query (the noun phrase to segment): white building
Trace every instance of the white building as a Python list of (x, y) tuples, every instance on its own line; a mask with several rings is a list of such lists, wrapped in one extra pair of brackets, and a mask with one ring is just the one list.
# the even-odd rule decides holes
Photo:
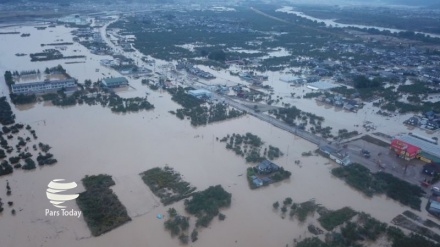
[(11, 85), (11, 87), (12, 93), (17, 94), (39, 94), (51, 92), (55, 92), (61, 89), (70, 90), (76, 90), (77, 86), (76, 85), (76, 80), (72, 78), (71, 79), (67, 79), (50, 81), (48, 80), (36, 82), (22, 83), (15, 84)]

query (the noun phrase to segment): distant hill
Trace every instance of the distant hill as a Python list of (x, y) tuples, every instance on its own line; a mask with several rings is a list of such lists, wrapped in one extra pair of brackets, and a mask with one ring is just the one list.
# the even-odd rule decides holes
[[(45, 3), (64, 4), (79, 3), (83, 2), (88, 3), (106, 3), (110, 4), (114, 2), (114, 0), (21, 0), (21, 2), (41, 2)], [(173, 2), (177, 2), (180, 0), (119, 0), (116, 2), (129, 2), (127, 3), (134, 2), (142, 2), (149, 3), (156, 2), (154, 3), (166, 2), (168, 3)], [(13, 3), (20, 2), (17, 0), (0, 0), (0, 4), (5, 3)]]
[[(342, 6), (363, 5), (379, 6), (382, 5), (405, 5), (412, 6), (429, 7), (433, 6), (440, 7), (440, 0), (283, 0), (295, 5), (338, 5)], [(275, 0), (271, 2), (276, 2)]]
[[(424, 6), (422, 7), (440, 5), (440, 0), (328, 0), (325, 2), (331, 2), (331, 4), (352, 4), (373, 5), (399, 5), (418, 6)], [(306, 2), (309, 0), (305, 0), (302, 2)], [(316, 1), (314, 2), (320, 2), (318, 1), (314, 0)]]
[[(289, 0), (294, 3), (307, 4), (307, 3), (314, 4), (351, 4), (355, 3), (369, 5), (369, 4), (374, 5), (382, 4), (389, 5), (408, 5), (412, 6), (435, 7), (440, 7), (440, 0), (328, 0), (324, 1), (318, 0)], [(66, 4), (83, 2), (92, 3), (106, 3), (111, 4), (114, 0), (20, 0), (26, 2), (44, 2), (60, 4)], [(165, 2), (170, 3), (174, 2), (178, 3), (182, 0), (121, 0), (117, 0), (117, 2), (135, 2), (156, 3)], [(7, 3), (18, 2), (18, 0), (0, 0), (0, 4), (3, 3)], [(194, 2), (207, 2), (214, 1), (218, 2), (218, 0), (194, 0)], [(258, 2), (258, 0), (238, 0), (238, 2)]]
[(439, 5), (439, 0), (382, 0), (383, 2), (393, 4), (409, 5), (418, 6), (424, 6)]

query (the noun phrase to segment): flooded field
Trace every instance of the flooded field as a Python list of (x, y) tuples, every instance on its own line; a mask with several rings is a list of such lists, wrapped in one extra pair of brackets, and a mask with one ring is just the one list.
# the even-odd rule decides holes
[[(391, 28), (380, 27), (376, 26), (363, 25), (353, 24), (345, 24), (334, 21), (336, 20), (326, 19), (322, 19), (313, 17), (305, 14), (299, 11), (297, 11), (292, 7), (284, 6), (286, 7), (281, 8), (275, 11), (282, 12), (292, 14), (320, 23), (324, 23), (326, 26), (330, 26), (339, 28), (350, 27), (354, 27), (364, 29), (373, 28), (377, 29), (381, 31), (390, 31), (391, 33), (395, 33), (404, 32), (408, 30), (406, 30)], [(419, 32), (415, 32), (418, 33), (428, 35), (432, 37), (440, 37), (440, 35), (431, 33)]]
[[(386, 117), (376, 114), (378, 108), (373, 106), (373, 102), (366, 102), (364, 107), (355, 113), (347, 111), (343, 109), (332, 106), (319, 103), (314, 99), (310, 99), (302, 98), (305, 94), (314, 91), (305, 85), (294, 86), (290, 83), (284, 82), (279, 79), (284, 75), (279, 72), (264, 72), (269, 78), (263, 85), (270, 85), (273, 89), (273, 93), (263, 89), (257, 89), (263, 92), (272, 94), (273, 99), (280, 97), (280, 101), (276, 106), (283, 106), (283, 104), (289, 104), (303, 111), (312, 113), (325, 118), (324, 125), (333, 127), (333, 133), (336, 134), (339, 129), (346, 129), (350, 131), (356, 130), (360, 133), (365, 133), (365, 129), (362, 126), (366, 120), (374, 123), (377, 132), (387, 133), (392, 136), (401, 133), (406, 133), (409, 131), (407, 126), (403, 125), (404, 121), (414, 115), (410, 113), (404, 114), (394, 115), (390, 117)], [(250, 83), (243, 80), (236, 76), (232, 76), (229, 72), (224, 70), (218, 71), (212, 69), (207, 66), (198, 66), (198, 67), (215, 75), (216, 79), (205, 81), (201, 79), (199, 80), (207, 85), (222, 85), (233, 86), (239, 84), (250, 85)], [(410, 131), (424, 135), (436, 136), (440, 139), (440, 134), (438, 131), (434, 133), (425, 131), (420, 129), (414, 129)]]
[[(172, 101), (167, 93), (150, 91), (137, 80), (129, 80), (132, 87), (118, 92), (121, 97), (131, 97), (150, 93), (149, 100), (156, 109), (132, 114), (115, 114), (99, 106), (56, 107), (46, 103), (18, 107), (12, 106), (18, 122), (29, 124), (35, 129), (41, 142), (48, 143), (52, 146), (51, 151), (59, 162), (52, 167), (41, 167), (29, 172), (17, 170), (11, 175), (0, 178), (0, 186), (5, 186), (8, 179), (13, 193), (7, 198), (5, 190), (0, 190), (0, 197), (14, 202), (17, 213), (14, 217), (7, 206), (0, 218), (3, 226), (0, 237), (4, 246), (32, 247), (37, 246), (73, 246), (179, 246), (178, 238), (172, 239), (163, 226), (163, 221), (156, 218), (157, 213), (165, 214), (168, 207), (163, 207), (140, 178), (139, 173), (154, 167), (168, 164), (183, 175), (184, 179), (201, 190), (213, 185), (221, 184), (232, 196), (231, 208), (224, 210), (227, 219), (222, 223), (215, 219), (209, 227), (199, 232), (199, 240), (190, 246), (250, 246), (292, 246), (292, 239), (311, 235), (307, 230), (308, 223), (300, 224), (295, 220), (283, 219), (271, 209), (274, 202), (291, 196), (294, 202), (302, 202), (314, 198), (317, 202), (331, 209), (349, 206), (356, 210), (364, 211), (387, 223), (398, 214), (407, 209), (395, 201), (382, 197), (367, 198), (330, 175), (330, 169), (336, 165), (319, 156), (302, 157), (300, 153), (315, 150), (316, 146), (250, 116), (195, 128), (187, 120), (180, 120), (167, 112), (180, 107)], [(126, 208), (132, 221), (99, 237), (92, 237), (83, 218), (45, 216), (45, 209), (52, 207), (45, 195), (47, 185), (51, 180), (61, 178), (79, 183), (76, 194), (84, 190), (80, 181), (85, 175), (110, 174), (117, 184), (112, 188)], [(13, 27), (19, 31), (31, 33), (29, 39), (16, 36), (0, 36), (3, 45), (0, 49), (0, 71), (3, 76), (5, 70), (21, 70), (42, 69), (62, 64), (69, 74), (81, 82), (87, 79), (95, 80), (109, 75), (120, 76), (116, 72), (101, 66), (98, 61), (106, 57), (93, 55), (77, 43), (67, 47), (66, 54), (86, 55), (86, 63), (64, 64), (64, 60), (44, 62), (30, 62), (29, 56), (15, 57), (16, 52), (29, 53), (41, 51), (40, 43), (50, 43), (59, 38), (71, 43), (70, 28), (59, 27), (39, 31), (32, 27)], [(270, 144), (279, 147), (285, 155), (274, 162), (293, 172), (290, 180), (251, 191), (244, 175), (248, 166), (242, 158), (225, 149), (224, 144), (216, 141), (230, 133), (254, 133)], [(318, 111), (317, 115), (332, 116), (336, 119), (344, 119), (346, 123), (326, 121), (326, 124), (340, 124), (347, 127), (363, 120), (364, 112), (356, 114), (340, 112), (317, 106), (314, 101), (307, 100), (285, 99), (305, 110)], [(383, 120), (379, 126), (385, 130), (395, 130), (401, 123), (394, 120)], [(281, 94), (289, 86), (277, 80), (274, 74), (270, 83), (280, 85), (275, 92)], [(221, 70), (218, 77), (236, 81), (238, 79)], [(0, 80), (2, 95), (9, 94), (2, 75)], [(183, 214), (183, 202), (170, 205)], [(78, 210), (77, 205), (73, 201), (65, 203), (69, 208)], [(295, 164), (294, 160), (301, 160), (300, 166)], [(426, 213), (414, 212), (426, 218)], [(9, 47), (21, 47), (16, 50)], [(222, 83), (221, 79), (213, 82)], [(190, 225), (194, 225), (193, 217)]]

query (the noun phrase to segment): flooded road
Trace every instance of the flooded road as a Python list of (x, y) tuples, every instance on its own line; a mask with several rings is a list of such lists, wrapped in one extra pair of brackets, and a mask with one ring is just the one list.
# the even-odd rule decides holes
[[(135, 89), (118, 92), (121, 97), (150, 94), (148, 100), (156, 106), (155, 110), (126, 114), (116, 114), (100, 106), (78, 106), (62, 108), (43, 103), (20, 107), (12, 106), (18, 122), (29, 124), (36, 130), (39, 140), (52, 146), (51, 152), (59, 160), (56, 165), (49, 167), (39, 167), (34, 171), (16, 170), (12, 175), (0, 177), (0, 186), (4, 186), (9, 179), (13, 195), (7, 198), (5, 190), (0, 189), (0, 196), (4, 201), (12, 200), (17, 211), (15, 216), (11, 215), (8, 207), (0, 217), (2, 245), (10, 247), (59, 246), (154, 246), (160, 247), (179, 246), (178, 238), (172, 239), (163, 226), (163, 221), (156, 218), (157, 213), (166, 214), (167, 207), (163, 207), (140, 178), (139, 173), (157, 166), (169, 165), (182, 174), (184, 179), (201, 190), (213, 185), (221, 184), (232, 196), (231, 208), (223, 210), (227, 220), (220, 222), (215, 218), (210, 227), (199, 231), (199, 240), (190, 246), (250, 246), (291, 246), (293, 238), (311, 236), (307, 231), (307, 222), (300, 224), (295, 220), (281, 219), (278, 213), (273, 212), (272, 204), (289, 196), (296, 202), (301, 202), (314, 198), (317, 202), (331, 209), (349, 206), (356, 210), (364, 211), (387, 223), (398, 214), (407, 209), (395, 201), (382, 197), (368, 198), (347, 186), (344, 182), (331, 176), (329, 171), (336, 165), (319, 156), (302, 157), (300, 153), (315, 150), (317, 146), (250, 116), (195, 128), (186, 120), (181, 120), (168, 112), (180, 108), (167, 93), (151, 91), (140, 84), (140, 80), (134, 80), (129, 82)], [(44, 195), (50, 180), (62, 178), (79, 184), (75, 194), (84, 190), (80, 181), (85, 175), (111, 174), (116, 183), (112, 188), (126, 208), (132, 221), (99, 237), (92, 237), (83, 218), (69, 217), (45, 217), (45, 209), (53, 207)], [(256, 134), (269, 144), (280, 148), (286, 154), (274, 162), (293, 172), (290, 180), (251, 191), (244, 175), (248, 166), (242, 157), (237, 156), (215, 139), (234, 133), (242, 134), (247, 132)], [(32, 35), (27, 39), (16, 36), (0, 36), (3, 45), (0, 49), (0, 71), (42, 69), (60, 64), (64, 61), (30, 62), (28, 57), (15, 57), (16, 52), (30, 53), (42, 50), (39, 44), (54, 42), (57, 38), (69, 43), (72, 38), (67, 28), (59, 27), (38, 31), (31, 27), (21, 27)], [(99, 65), (99, 60), (104, 57), (91, 54), (83, 47), (75, 43), (66, 51), (81, 50), (75, 54), (88, 56), (85, 64), (62, 64), (71, 76), (78, 78), (81, 83), (85, 79), (97, 80), (102, 72), (117, 76), (116, 72)], [(3, 96), (9, 94), (2, 77), (0, 81)], [(183, 201), (172, 205), (183, 214)], [(73, 201), (64, 203), (70, 208), (78, 210), (77, 205)], [(17, 51), (9, 48), (15, 43), (19, 44)], [(301, 166), (295, 165), (294, 160), (301, 160)], [(101, 72), (97, 74), (94, 68), (99, 68)], [(425, 217), (426, 213), (414, 212)], [(195, 223), (192, 216), (191, 225)]]

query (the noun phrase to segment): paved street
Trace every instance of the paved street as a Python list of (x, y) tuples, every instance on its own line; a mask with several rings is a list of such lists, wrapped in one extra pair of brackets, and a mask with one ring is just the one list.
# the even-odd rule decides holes
[[(384, 171), (409, 182), (420, 185), (420, 182), (424, 180), (425, 178), (430, 179), (430, 177), (425, 175), (421, 172), (424, 162), (417, 160), (407, 161), (395, 156), (394, 152), (387, 148), (383, 147), (361, 140), (357, 140), (350, 142), (344, 150), (348, 152), (352, 161), (363, 165), (369, 168), (373, 172)], [(372, 156), (368, 159), (362, 156), (361, 151), (363, 149), (368, 150)]]
[[(349, 155), (352, 162), (362, 164), (368, 168), (373, 172), (383, 171), (414, 184), (420, 185), (420, 182), (424, 180), (425, 178), (430, 179), (430, 177), (426, 176), (421, 173), (421, 169), (424, 163), (416, 160), (408, 161), (398, 158), (387, 148), (383, 147), (361, 140), (357, 140), (349, 143), (343, 151)], [(213, 96), (219, 100), (223, 100), (230, 105), (238, 109), (245, 111), (259, 119), (268, 122), (274, 126), (289, 132), (313, 143), (319, 145), (326, 143), (329, 145), (327, 140), (307, 132), (288, 125), (282, 121), (262, 113), (256, 112), (251, 108), (233, 100), (229, 97), (216, 95)], [(365, 149), (371, 151), (371, 158), (367, 159), (361, 155), (361, 149)], [(335, 149), (339, 149), (339, 147), (332, 144)]]
[(308, 132), (289, 125), (277, 119), (266, 114), (260, 112), (256, 112), (254, 109), (247, 106), (232, 99), (230, 96), (220, 95), (213, 93), (213, 98), (226, 103), (231, 106), (237, 109), (244, 111), (253, 116), (261, 120), (268, 122), (274, 126), (289, 132), (298, 136), (313, 143), (318, 145), (323, 144), (327, 142), (326, 140), (318, 136), (312, 134)]

